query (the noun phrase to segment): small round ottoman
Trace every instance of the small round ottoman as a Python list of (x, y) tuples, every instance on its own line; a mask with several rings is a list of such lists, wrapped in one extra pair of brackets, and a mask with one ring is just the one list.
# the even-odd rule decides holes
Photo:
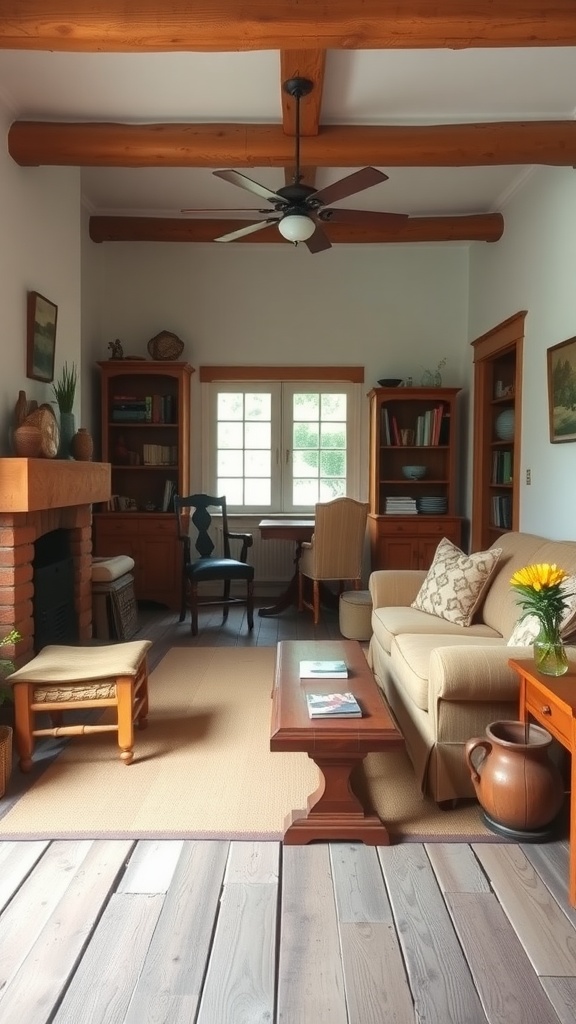
[(370, 640), (372, 633), (371, 623), (372, 603), (370, 591), (350, 590), (342, 593), (339, 600), (339, 628), (343, 636), (349, 639), (364, 640)]

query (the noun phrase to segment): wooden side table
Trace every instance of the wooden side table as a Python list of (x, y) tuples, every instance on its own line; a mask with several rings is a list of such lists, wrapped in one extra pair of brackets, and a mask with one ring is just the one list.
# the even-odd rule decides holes
[(524, 722), (530, 717), (550, 732), (571, 755), (570, 838), (569, 882), (568, 887), (569, 901), (572, 906), (576, 906), (576, 673), (571, 672), (561, 677), (546, 676), (538, 672), (532, 660), (518, 661), (511, 659), (508, 664), (520, 675), (519, 719)]

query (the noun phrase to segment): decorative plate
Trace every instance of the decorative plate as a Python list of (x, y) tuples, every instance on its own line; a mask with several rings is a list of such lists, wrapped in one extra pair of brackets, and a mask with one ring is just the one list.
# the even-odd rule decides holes
[(174, 333), (166, 331), (162, 331), (151, 339), (148, 343), (147, 349), (153, 360), (175, 360), (179, 358), (184, 348), (184, 343)]

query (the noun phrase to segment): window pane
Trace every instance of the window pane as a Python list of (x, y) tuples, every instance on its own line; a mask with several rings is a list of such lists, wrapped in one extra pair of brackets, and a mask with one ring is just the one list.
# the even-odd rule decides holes
[(319, 495), (318, 480), (297, 479), (293, 481), (293, 496), (294, 504), (299, 505), (308, 505), (313, 506), (319, 500), (318, 495)]
[(345, 476), (346, 460), (344, 451), (325, 451), (321, 453), (320, 464), (320, 470), (321, 476), (326, 477)]
[(271, 420), (271, 395), (268, 393), (261, 392), (259, 393), (247, 393), (245, 397), (245, 418), (248, 420)]
[(346, 444), (346, 427), (345, 423), (322, 423), (320, 433), (321, 439), (320, 443), (322, 448), (345, 448)]
[(242, 423), (222, 422), (218, 424), (217, 439), (217, 448), (242, 448), (244, 443), (243, 432), (243, 427)]
[(305, 449), (318, 448), (320, 436), (318, 423), (310, 423), (295, 423), (293, 433), (293, 446), (294, 450), (301, 449)]
[(232, 476), (234, 475), (241, 476), (243, 460), (243, 454), (241, 450), (236, 449), (226, 450), (222, 449), (217, 452), (217, 472), (219, 477), (224, 476)]
[(218, 495), (225, 495), (228, 505), (241, 505), (244, 503), (243, 498), (243, 483), (241, 479), (219, 478), (217, 484)]
[(270, 449), (271, 437), (271, 423), (252, 423), (248, 422), (245, 426), (245, 448), (251, 448)]
[(328, 420), (337, 420), (346, 421), (347, 415), (347, 396), (344, 394), (321, 394), (321, 419), (325, 421)]
[(293, 418), (295, 421), (308, 420), (318, 420), (320, 407), (320, 395), (306, 392), (293, 395)]
[(344, 479), (333, 479), (329, 480), (325, 479), (320, 481), (319, 494), (318, 501), (329, 501), (337, 497), (345, 496), (346, 492), (346, 483)]
[(245, 484), (245, 504), (260, 507), (269, 506), (271, 501), (271, 487), (270, 480), (262, 479), (253, 479), (247, 478)]
[[(244, 467), (245, 465), (245, 472), (247, 476), (270, 476), (271, 468), (270, 453), (266, 452), (249, 450), (245, 454)], [(241, 461), (237, 462), (237, 467), (242, 465)]]
[(242, 393), (234, 393), (220, 392), (217, 398), (217, 412), (218, 420), (242, 419), (243, 415), (243, 399), (244, 397)]

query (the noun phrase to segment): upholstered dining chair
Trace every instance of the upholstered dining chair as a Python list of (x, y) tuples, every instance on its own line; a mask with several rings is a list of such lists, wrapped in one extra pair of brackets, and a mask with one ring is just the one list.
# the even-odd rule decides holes
[[(299, 595), (299, 611), (306, 607), (313, 611), (315, 624), (319, 622), (320, 606), (320, 581), (338, 581), (340, 594), (343, 590), (345, 582), (351, 581), (355, 590), (360, 588), (363, 549), (369, 505), (348, 497), (340, 497), (329, 502), (316, 504), (314, 533), (311, 541), (303, 543), (300, 557), (298, 585)], [(312, 602), (306, 597), (305, 577), (312, 579)]]
[[(253, 591), (254, 567), (247, 563), (247, 553), (253, 542), (252, 534), (230, 532), (228, 526), (226, 498), (197, 493), (189, 496), (174, 496), (174, 505), (178, 526), (178, 535), (182, 545), (183, 556), (180, 622), (185, 621), (187, 606), (191, 612), (191, 631), (194, 636), (198, 634), (198, 610), (200, 606), (219, 605), (223, 606), (223, 624), (227, 619), (230, 604), (246, 604), (248, 629), (253, 629)], [(199, 597), (198, 585), (222, 581), (223, 589), (221, 596)], [(211, 531), (212, 515), (218, 515), (222, 540), (222, 554), (214, 554), (216, 546)], [(244, 581), (246, 585), (246, 596), (231, 596), (231, 582)], [(239, 558), (233, 558), (231, 554), (230, 541), (240, 541), (242, 545)]]

